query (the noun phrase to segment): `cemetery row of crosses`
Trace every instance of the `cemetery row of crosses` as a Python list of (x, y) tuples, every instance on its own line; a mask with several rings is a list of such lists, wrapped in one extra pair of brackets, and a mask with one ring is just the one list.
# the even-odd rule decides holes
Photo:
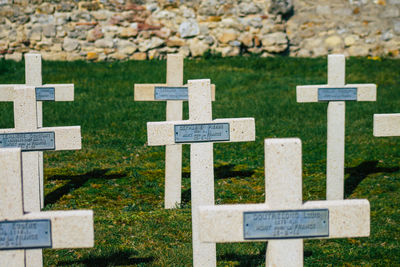
[[(183, 85), (183, 58), (179, 55), (167, 55), (167, 80), (165, 84), (135, 84), (134, 97), (136, 101), (166, 101), (166, 122), (148, 122), (147, 127), (148, 145), (153, 146), (166, 146), (165, 161), (165, 209), (180, 207), (181, 199), (182, 144), (190, 144), (191, 195), (193, 266), (216, 266), (216, 243), (229, 242), (268, 242), (266, 261), (269, 266), (303, 266), (303, 239), (357, 237), (370, 236), (370, 207), (367, 199), (344, 200), (345, 101), (376, 101), (376, 84), (345, 84), (345, 57), (341, 55), (328, 55), (328, 82), (324, 85), (297, 86), (297, 102), (328, 102), (327, 167), (327, 200), (302, 202), (302, 154), (301, 141), (297, 138), (265, 139), (265, 204), (214, 205), (213, 142), (243, 142), (255, 140), (255, 122), (253, 118), (212, 119), (212, 102), (215, 98), (215, 86), (208, 80), (189, 80), (187, 85)], [(0, 101), (14, 102), (14, 128), (0, 130), (0, 163), (2, 171), (0, 181), (0, 266), (42, 266), (42, 248), (81, 248), (94, 247), (93, 214), (91, 210), (62, 211), (41, 211), (44, 202), (43, 185), (43, 150), (76, 150), (81, 148), (80, 126), (64, 127), (42, 127), (42, 101), (74, 101), (74, 84), (42, 84), (41, 67), (41, 56), (37, 54), (25, 54), (25, 84), (0, 85)], [(374, 136), (395, 136), (400, 134), (392, 125), (400, 122), (400, 114), (375, 114), (374, 119)], [(182, 120), (182, 101), (189, 101), (189, 120)]]

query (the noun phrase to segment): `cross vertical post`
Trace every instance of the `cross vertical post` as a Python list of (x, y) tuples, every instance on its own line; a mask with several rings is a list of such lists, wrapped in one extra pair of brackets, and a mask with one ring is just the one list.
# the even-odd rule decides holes
[[(24, 55), (25, 61), (25, 84), (28, 86), (42, 86), (42, 59), (40, 54), (28, 53)], [(31, 152), (39, 154), (38, 155), (39, 181), (39, 187), (41, 208), (45, 207), (44, 206), (44, 180), (43, 157), (43, 152), (40, 151), (36, 152)], [(38, 128), (43, 127), (42, 101), (36, 101), (37, 126)]]
[[(35, 151), (22, 153), (22, 163), (24, 167), (22, 175), (25, 180), (23, 184), (23, 191), (25, 194), (25, 199), (30, 199), (24, 205), (24, 212), (39, 212), (44, 205), (44, 191), (43, 152)], [(31, 90), (17, 89), (14, 104), (14, 115), (15, 129), (21, 131), (42, 127), (42, 101), (36, 101), (35, 91), (32, 87)], [(25, 54), (25, 82), (27, 86), (38, 86), (42, 85), (42, 63), (40, 54)], [(43, 266), (42, 249), (26, 250), (26, 262), (31, 266)], [(25, 101), (27, 97), (30, 101)], [(25, 96), (20, 94), (27, 94)]]
[[(191, 181), (192, 233), (193, 255), (193, 266), (204, 266), (215, 265), (216, 253), (216, 245), (212, 243), (201, 243), (199, 237), (199, 222), (198, 207), (201, 205), (214, 205), (214, 176), (213, 153), (213, 143), (194, 143), (190, 145), (190, 159)], [(212, 120), (211, 94), (211, 86), (209, 80), (188, 81), (189, 97), (189, 119), (194, 123), (198, 123), (207, 122)]]
[[(343, 199), (344, 195), (344, 166), (345, 144), (345, 101), (331, 101), (328, 103), (327, 132), (327, 173), (326, 190), (327, 200)], [(328, 86), (343, 87), (345, 84), (345, 59), (344, 55), (328, 55)]]
[[(21, 195), (21, 185), (22, 181), (21, 176), (22, 171), (20, 153), (20, 148), (10, 148), (6, 150), (0, 148), (0, 169), (2, 170), (0, 176), (0, 183), (2, 190), (0, 197), (0, 217), (4, 217), (10, 220), (14, 220), (23, 214), (23, 201)], [(4, 251), (0, 251), (0, 266), (25, 266), (25, 250), (19, 250), (15, 251), (9, 250)], [(10, 180), (9, 177), (15, 178)]]
[[(268, 206), (277, 209), (289, 209), (296, 206), (301, 206), (302, 202), (302, 172), (301, 143), (299, 139), (286, 139), (287, 141), (283, 142), (279, 139), (266, 139), (264, 147), (265, 159), (265, 188), (266, 202)], [(286, 240), (270, 240), (267, 245), (266, 258), (267, 266), (294, 266), (299, 262), (303, 262), (303, 239), (292, 240), (288, 239)], [(290, 251), (290, 253), (285, 253), (285, 251)]]
[[(164, 193), (165, 208), (168, 209), (174, 208), (181, 203), (182, 157), (182, 145), (178, 144), (171, 145), (167, 145), (165, 149), (165, 195)], [(183, 59), (182, 55), (174, 54), (169, 54), (167, 57), (167, 86), (183, 86)], [(183, 105), (183, 101), (166, 101), (166, 121), (173, 121), (182, 120)]]

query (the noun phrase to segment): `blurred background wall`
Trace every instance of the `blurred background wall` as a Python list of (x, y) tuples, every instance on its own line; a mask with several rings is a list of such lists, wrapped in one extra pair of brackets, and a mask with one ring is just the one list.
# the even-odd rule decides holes
[(373, 56), (400, 57), (400, 0), (201, 0), (133, 0), (129, 1), (119, 0), (68, 1), (50, 0), (0, 0), (0, 58), (21, 60), (23, 53), (30, 51), (39, 51), (45, 60), (116, 60), (133, 59), (137, 60), (163, 58), (168, 53), (180, 52), (187, 57), (197, 57), (214, 53), (224, 56), (251, 55), (269, 56), (278, 54), (299, 57), (309, 57), (324, 56), (330, 53), (342, 53), (352, 56)]

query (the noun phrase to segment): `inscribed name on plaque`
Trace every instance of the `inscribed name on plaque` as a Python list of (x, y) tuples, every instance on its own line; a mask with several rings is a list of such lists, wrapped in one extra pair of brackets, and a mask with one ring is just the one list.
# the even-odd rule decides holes
[(51, 220), (29, 220), (27, 221), (0, 221), (0, 250), (15, 249), (43, 248), (49, 248), (52, 246), (51, 233)]
[(329, 209), (315, 209), (313, 210), (293, 210), (271, 211), (249, 212), (244, 212), (243, 216), (244, 222), (244, 239), (291, 239), (296, 238), (319, 237), (329, 236)]
[(55, 132), (28, 132), (26, 133), (10, 133), (0, 134), (0, 148), (4, 148), (17, 147), (21, 148), (21, 151), (34, 151), (51, 150), (55, 149)]
[(35, 88), (36, 100), (39, 101), (55, 101), (55, 88), (53, 87), (37, 87)]
[(160, 86), (156, 86), (154, 90), (154, 99), (157, 100), (188, 100), (188, 88), (186, 87), (182, 87)]
[(318, 88), (318, 101), (356, 101), (357, 99), (357, 88)]
[(203, 142), (226, 141), (230, 141), (230, 134), (229, 123), (210, 123), (208, 124), (194, 124), (176, 125), (174, 126), (175, 134), (175, 143), (190, 143)]

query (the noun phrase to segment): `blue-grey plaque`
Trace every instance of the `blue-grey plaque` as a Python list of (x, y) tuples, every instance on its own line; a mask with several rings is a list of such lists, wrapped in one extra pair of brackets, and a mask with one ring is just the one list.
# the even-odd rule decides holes
[(203, 142), (226, 141), (230, 141), (230, 132), (229, 123), (210, 123), (208, 124), (194, 124), (176, 125), (174, 126), (175, 134), (175, 143), (190, 143)]
[(0, 221), (0, 250), (15, 249), (23, 249), (44, 248), (48, 248), (52, 247), (51, 232), (51, 221), (47, 219), (43, 219), (39, 220), (11, 221)]
[(55, 88), (53, 87), (36, 87), (35, 90), (36, 96), (36, 100), (39, 101), (55, 101)]
[(357, 88), (318, 88), (318, 101), (356, 101), (357, 99)]
[(155, 100), (188, 100), (188, 87), (158, 86), (156, 86), (154, 92), (154, 96)]
[(25, 133), (8, 133), (0, 134), (0, 147), (2, 148), (17, 147), (21, 148), (21, 151), (36, 151), (51, 150), (55, 150), (55, 132), (27, 132)]
[(324, 237), (329, 236), (329, 209), (310, 209), (308, 210), (286, 210), (268, 211), (244, 212), (243, 216), (244, 220), (244, 239), (290, 239), (301, 238)]

